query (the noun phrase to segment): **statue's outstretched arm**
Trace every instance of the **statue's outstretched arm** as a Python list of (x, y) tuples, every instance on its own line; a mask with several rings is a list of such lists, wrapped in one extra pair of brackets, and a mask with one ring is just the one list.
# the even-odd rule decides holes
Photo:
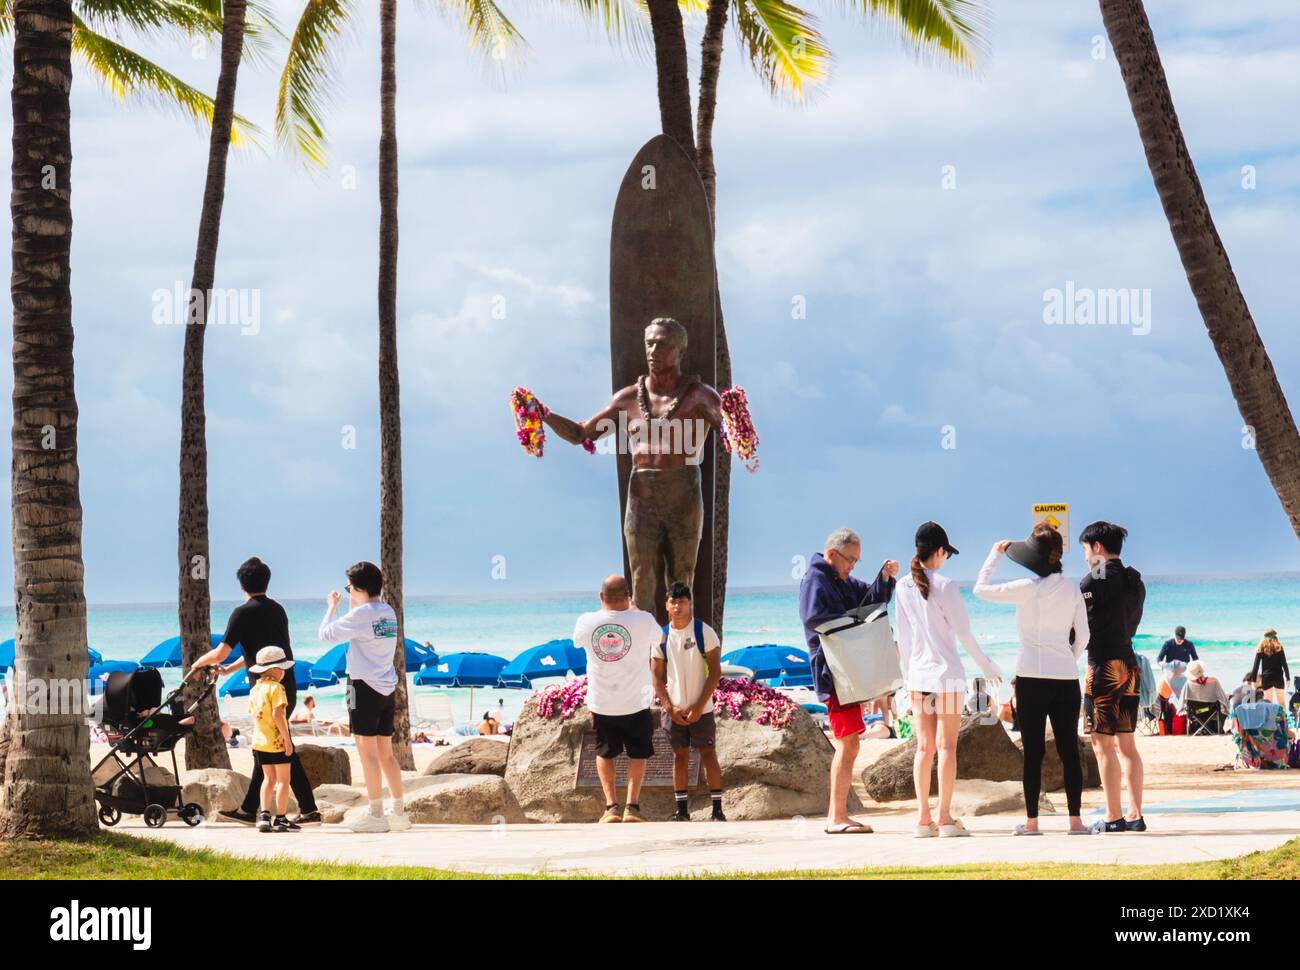
[(617, 415), (618, 411), (616, 395), (606, 407), (585, 422), (578, 422), (550, 410), (546, 410), (543, 420), (562, 439), (574, 445), (580, 445), (587, 441), (594, 442), (613, 432), (617, 425)]

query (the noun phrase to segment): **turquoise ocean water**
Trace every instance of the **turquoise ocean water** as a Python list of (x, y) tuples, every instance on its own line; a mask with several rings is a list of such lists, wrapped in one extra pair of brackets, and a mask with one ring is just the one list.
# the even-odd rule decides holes
[[(1255, 646), (1264, 628), (1276, 627), (1300, 676), (1300, 573), (1250, 576), (1147, 577), (1147, 604), (1135, 647), (1153, 659), (1176, 625), (1184, 624), (1211, 674), (1220, 677), (1229, 689), (1249, 668)], [(430, 641), (441, 654), (478, 649), (511, 658), (529, 646), (570, 635), (577, 615), (598, 605), (593, 594), (541, 594), (532, 596), (454, 596), (410, 597), (406, 604), (407, 635), (421, 642)], [(732, 590), (727, 599), (724, 650), (761, 642), (804, 646), (797, 605), (797, 586)], [(175, 604), (91, 605), (88, 612), (89, 642), (108, 659), (138, 659), (154, 645), (178, 632)], [(1013, 608), (974, 600), (966, 583), (964, 589), (975, 633), (988, 652), (1009, 676), (1014, 669), (1016, 646)], [(325, 606), (318, 600), (286, 600), (295, 656), (310, 661), (326, 650), (314, 638)], [(503, 709), (510, 721), (528, 694), (524, 691), (487, 688), (475, 691), (473, 702), (476, 715), (486, 705)], [(315, 690), (322, 715), (337, 718), (344, 712), (342, 687)], [(458, 723), (468, 717), (471, 699), (469, 690), (448, 690)], [(212, 631), (221, 633), (234, 602), (214, 603)], [(13, 610), (0, 611), (0, 638), (12, 636)], [(244, 714), (246, 700), (222, 700), (230, 714)], [(997, 578), (1013, 579), (1019, 574), (1005, 567)], [(437, 688), (418, 688), (417, 697), (437, 692)], [(977, 673), (974, 663), (967, 660), (967, 676)], [(178, 672), (166, 671), (167, 683), (174, 683)]]

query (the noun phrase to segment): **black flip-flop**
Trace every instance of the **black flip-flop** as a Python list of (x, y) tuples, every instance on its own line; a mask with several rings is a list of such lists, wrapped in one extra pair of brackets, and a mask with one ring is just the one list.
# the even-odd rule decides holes
[(828, 828), (824, 829), (825, 834), (831, 835), (850, 834), (873, 834), (874, 830), (863, 823), (853, 822), (851, 823), (843, 823), (833, 828)]

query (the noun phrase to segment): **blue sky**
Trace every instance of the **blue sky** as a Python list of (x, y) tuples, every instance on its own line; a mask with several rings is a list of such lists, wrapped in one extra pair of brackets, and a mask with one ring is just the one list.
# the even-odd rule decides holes
[[(1092, 56), (1102, 27), (1095, 3), (996, 2), (991, 57), (976, 78), (915, 60), (889, 31), (819, 7), (836, 59), (833, 81), (803, 108), (774, 103), (727, 39), (716, 132), (719, 273), (737, 380), (747, 389), (762, 442), (760, 471), (733, 476), (732, 583), (790, 584), (792, 563), (842, 523), (861, 531), (867, 560), (907, 556), (916, 523), (935, 517), (966, 552), (951, 568), (972, 577), (992, 540), (1026, 533), (1033, 501), (1070, 501), (1073, 527), (1104, 516), (1130, 527), (1130, 560), (1150, 574), (1300, 570), (1300, 550), (1254, 452), (1242, 448), (1242, 423), (1192, 300), (1154, 192), (1113, 55)], [(469, 60), (452, 20), (403, 4), (399, 53), (401, 220), (399, 327), (404, 427), (407, 593), (513, 593), (591, 588), (619, 562), (619, 527), (613, 462), (552, 441), (544, 460), (527, 459), (515, 443), (506, 397), (515, 384), (529, 385), (558, 412), (585, 418), (608, 398), (608, 232), (614, 195), (628, 160), (659, 124), (652, 64), (616, 50), (585, 27), (528, 6), (515, 19), (534, 47), (531, 61), (503, 88)], [(377, 31), (371, 9), (346, 52), (333, 112), (330, 170), (314, 177), (274, 153), (245, 152), (231, 164), (216, 285), (260, 291), (260, 332), (211, 327), (207, 352), (213, 595), (232, 598), (236, 563), (254, 552), (271, 562), (281, 596), (323, 594), (352, 560), (377, 557), (376, 235)], [(121, 107), (84, 75), (74, 88), (74, 303), (88, 599), (93, 603), (174, 599), (181, 331), (151, 321), (153, 293), (190, 278), (207, 142), (183, 121), (144, 107)], [(1293, 406), (1300, 407), (1300, 336), (1292, 325), (1300, 168), (1300, 8), (1282, 1), (1251, 4), (1148, 2), (1183, 127), (1240, 282)], [(1045, 326), (1043, 292), (1067, 285), (1150, 290), (1151, 328)], [(240, 110), (270, 130), (275, 72), (251, 67), (240, 76)], [(152, 47), (170, 67), (211, 90), (217, 58)], [(692, 79), (697, 78), (699, 22), (689, 25)], [(1256, 166), (1257, 188), (1242, 188), (1242, 166)], [(956, 428), (956, 449), (941, 448), (944, 426)], [(342, 448), (344, 425), (356, 427), (356, 448)], [(505, 556), (506, 578), (492, 579), (494, 556)], [(791, 319), (794, 299), (806, 300), (807, 319)], [(943, 188), (944, 166), (955, 166), (956, 188)]]

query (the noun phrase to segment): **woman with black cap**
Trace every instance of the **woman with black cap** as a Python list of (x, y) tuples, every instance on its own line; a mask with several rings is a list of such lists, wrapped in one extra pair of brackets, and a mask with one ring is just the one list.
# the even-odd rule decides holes
[[(940, 524), (926, 521), (916, 532), (916, 554), (911, 561), (910, 574), (897, 584), (896, 628), (897, 638), (913, 712), (918, 746), (913, 768), (914, 783), (920, 810), (915, 838), (969, 836), (963, 824), (949, 814), (956, 775), (956, 744), (966, 690), (966, 673), (957, 649), (958, 640), (980, 667), (994, 695), (1002, 679), (1001, 671), (981, 650), (971, 628), (964, 601), (956, 583), (938, 573), (948, 558), (958, 553)], [(931, 770), (938, 755), (939, 820), (936, 825), (931, 815), (929, 798)]]
[[(1023, 786), (1027, 821), (1014, 827), (1015, 835), (1039, 835), (1038, 814), (1046, 725), (1050, 721), (1062, 766), (1070, 820), (1070, 834), (1091, 834), (1081, 819), (1082, 770), (1079, 757), (1078, 720), (1081, 701), (1078, 662), (1086, 649), (1090, 636), (1085, 602), (1078, 585), (1062, 575), (1063, 540), (1055, 528), (1045, 522), (1037, 524), (1026, 541), (1003, 540), (994, 545), (982, 567), (973, 590), (975, 596), (989, 602), (1015, 603), (1019, 650), (1016, 673), (1016, 697), (1024, 754)], [(1034, 577), (995, 584), (990, 581), (1003, 555), (1032, 572)]]

